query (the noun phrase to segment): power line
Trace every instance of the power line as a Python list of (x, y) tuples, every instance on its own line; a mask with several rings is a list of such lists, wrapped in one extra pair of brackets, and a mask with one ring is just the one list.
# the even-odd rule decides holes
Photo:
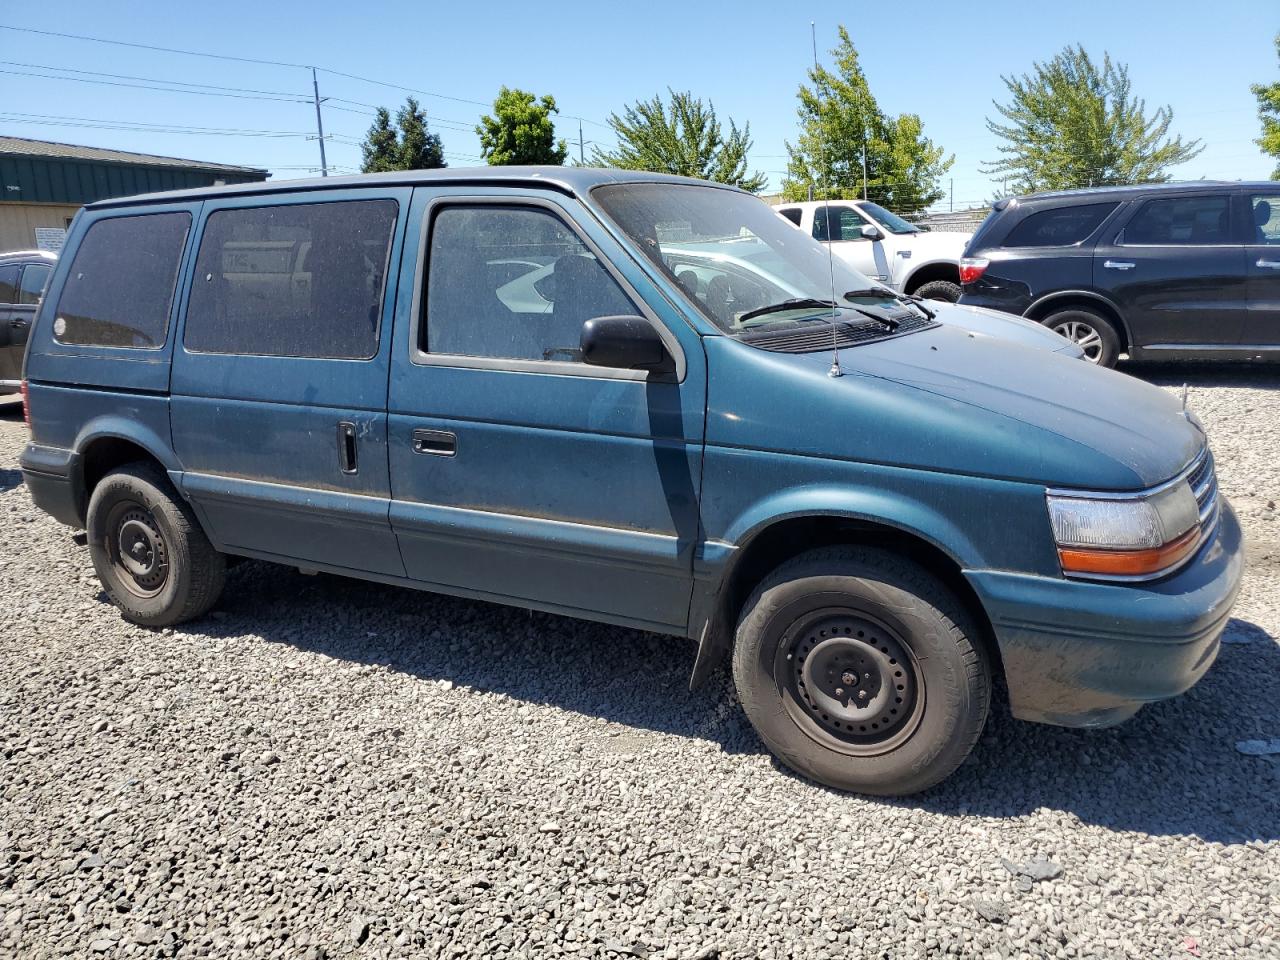
[(0, 69), (0, 73), (38, 78), (77, 82), (154, 91), (248, 100), (305, 103), (309, 101), (300, 97), (284, 97), (228, 93), (199, 90), (187, 90), (175, 87), (156, 86), (107, 80), (97, 80), (84, 77), (73, 77), (48, 74), (40, 74), (23, 71)]
[(85, 70), (45, 64), (19, 62), (0, 60), (0, 64), (18, 67), (112, 78), (118, 80), (130, 80), (174, 86), (201, 88), (213, 90), (255, 94), (293, 98), (305, 97), (306, 95), (287, 91), (275, 91), (233, 87), (166, 79), (114, 74), (100, 71)]
[(122, 41), (69, 33), (50, 31), (0, 24), (0, 29), (68, 39), (72, 39), (167, 53), (263, 65), (308, 69), (309, 65), (270, 60), (211, 53)]

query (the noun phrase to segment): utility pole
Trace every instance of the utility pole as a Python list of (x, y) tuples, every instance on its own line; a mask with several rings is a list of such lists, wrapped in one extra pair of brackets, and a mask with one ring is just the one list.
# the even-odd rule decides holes
[(950, 178), (950, 212), (954, 213), (954, 178)]
[(579, 159), (580, 165), (585, 165), (584, 152), (584, 146), (582, 120), (579, 117)]
[(325, 139), (321, 111), (321, 100), (318, 90), (318, 83), (316, 69), (312, 66), (314, 103), (316, 115), (321, 163), (321, 169), (322, 177), (327, 177), (327, 164), (325, 150)]

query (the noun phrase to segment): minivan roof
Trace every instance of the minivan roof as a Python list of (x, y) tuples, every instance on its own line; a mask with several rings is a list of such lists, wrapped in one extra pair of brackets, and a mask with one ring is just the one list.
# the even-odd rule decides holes
[(582, 196), (596, 186), (619, 183), (663, 183), (707, 186), (737, 191), (738, 187), (704, 180), (648, 172), (598, 168), (547, 166), (487, 166), (481, 167), (401, 171), (348, 176), (260, 182), (189, 189), (106, 199), (87, 205), (90, 210), (152, 203), (196, 200), (219, 197), (257, 195), (351, 188), (370, 185), (389, 186), (408, 186), (438, 184), (453, 186), (512, 185), (536, 188), (552, 188), (571, 195)]

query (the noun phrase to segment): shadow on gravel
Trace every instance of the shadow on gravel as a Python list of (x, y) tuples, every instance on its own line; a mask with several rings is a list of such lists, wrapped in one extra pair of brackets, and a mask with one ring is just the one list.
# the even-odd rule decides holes
[(9, 395), (0, 396), (0, 422), (12, 422), (21, 423), (23, 418), (22, 405), (21, 399), (17, 397)]
[(1124, 362), (1116, 367), (1120, 371), (1159, 386), (1180, 386), (1185, 383), (1192, 388), (1209, 388), (1230, 387), (1261, 389), (1271, 389), (1280, 388), (1280, 364), (1212, 363), (1150, 363), (1136, 364)]
[(20, 471), (16, 469), (0, 468), (0, 492), (5, 492), (22, 484), (22, 476)]
[[(210, 635), (259, 634), (266, 640), (355, 662), (376, 663), (425, 680), (441, 679), (646, 730), (716, 742), (729, 754), (764, 753), (733, 696), (726, 670), (721, 670), (698, 692), (686, 688), (695, 653), (691, 642), (529, 611), (328, 576), (306, 577), (278, 566), (247, 561), (233, 570), (216, 616), (191, 624), (189, 630)], [(1103, 731), (1069, 730), (1013, 720), (1000, 702), (970, 760), (941, 786), (913, 799), (877, 801), (951, 816), (1020, 817), (1042, 808), (1074, 815), (1085, 824), (1150, 834), (1198, 836), (1211, 842), (1232, 843), (1280, 839), (1280, 762), (1238, 754), (1235, 741), (1276, 737), (1280, 696), (1280, 644), (1254, 624), (1232, 619), (1218, 662), (1198, 685), (1181, 698), (1148, 706), (1125, 725)]]

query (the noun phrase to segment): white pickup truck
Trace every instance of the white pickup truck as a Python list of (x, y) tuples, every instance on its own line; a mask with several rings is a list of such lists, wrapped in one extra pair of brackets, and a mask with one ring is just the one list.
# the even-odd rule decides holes
[(833, 254), (860, 272), (905, 294), (955, 303), (962, 292), (959, 280), (959, 260), (972, 234), (965, 232), (926, 232), (878, 205), (867, 201), (832, 200), (781, 204), (775, 208), (780, 215), (818, 240), (830, 244)]

